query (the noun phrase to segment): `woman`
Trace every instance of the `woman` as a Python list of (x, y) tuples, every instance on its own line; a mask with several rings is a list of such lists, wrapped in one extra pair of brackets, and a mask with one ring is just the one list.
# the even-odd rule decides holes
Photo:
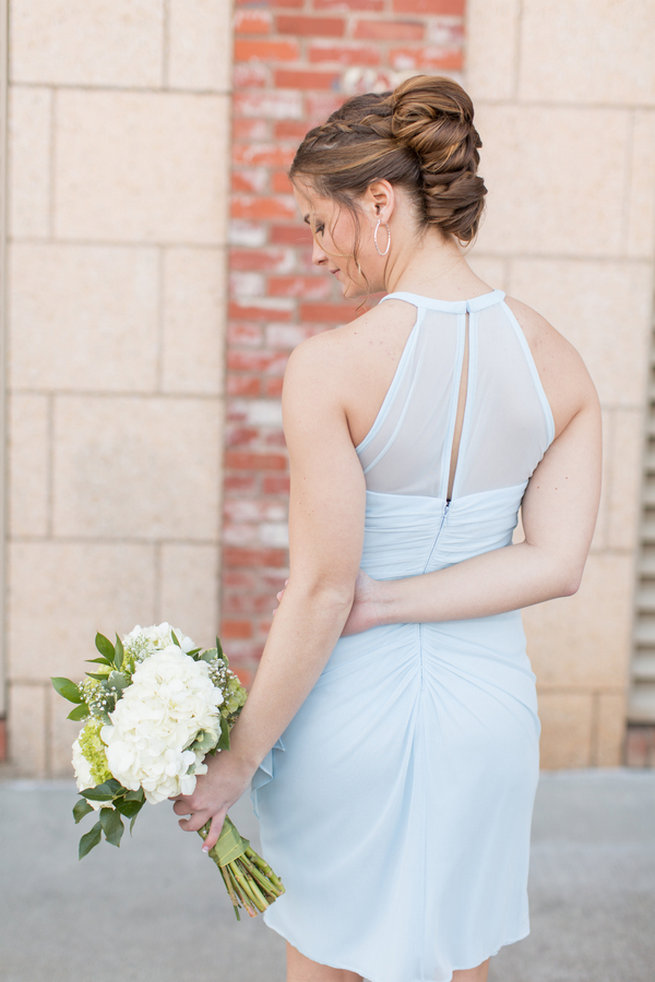
[[(231, 751), (212, 758), (193, 795), (174, 804), (183, 828), (194, 831), (212, 818), (206, 849), (217, 839), (226, 811), (253, 781), (265, 855), (284, 879), (287, 891), (267, 912), (266, 921), (288, 941), (288, 982), (485, 982), (490, 955), (529, 932), (526, 892), (531, 814), (537, 777), (539, 728), (534, 680), (525, 650), (519, 607), (576, 591), (591, 539), (599, 495), (599, 407), (593, 386), (577, 353), (541, 316), (478, 279), (461, 251), (476, 233), (486, 191), (477, 171), (479, 140), (468, 95), (452, 80), (417, 76), (390, 93), (353, 98), (302, 141), (291, 170), (294, 193), (314, 238), (313, 263), (338, 279), (347, 298), (385, 290), (385, 300), (350, 323), (305, 341), (291, 354), (284, 382), (283, 418), (290, 459), (290, 574), (246, 707), (233, 731)], [(511, 544), (520, 506), (525, 540)]]

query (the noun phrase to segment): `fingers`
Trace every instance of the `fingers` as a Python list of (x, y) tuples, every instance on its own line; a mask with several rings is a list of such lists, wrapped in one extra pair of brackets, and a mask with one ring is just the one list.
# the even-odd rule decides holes
[(225, 820), (226, 810), (223, 809), (215, 815), (213, 817), (211, 822), (210, 829), (202, 848), (202, 852), (209, 852), (217, 842), (221, 832)]

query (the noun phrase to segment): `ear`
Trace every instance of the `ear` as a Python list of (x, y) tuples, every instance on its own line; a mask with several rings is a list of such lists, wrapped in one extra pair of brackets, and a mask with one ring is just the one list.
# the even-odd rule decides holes
[(379, 218), (383, 223), (388, 223), (394, 210), (396, 199), (394, 189), (390, 182), (385, 179), (381, 179), (371, 183), (366, 190), (364, 197), (364, 206), (367, 212), (370, 212), (370, 217), (376, 222)]

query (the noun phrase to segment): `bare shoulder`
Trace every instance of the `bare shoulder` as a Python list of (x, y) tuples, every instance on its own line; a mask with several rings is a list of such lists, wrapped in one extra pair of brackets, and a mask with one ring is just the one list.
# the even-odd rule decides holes
[(514, 298), (507, 297), (506, 302), (521, 327), (529, 346), (554, 417), (556, 433), (560, 432), (579, 411), (585, 408), (597, 409), (598, 399), (594, 385), (583, 359), (575, 347), (544, 317), (528, 305)]

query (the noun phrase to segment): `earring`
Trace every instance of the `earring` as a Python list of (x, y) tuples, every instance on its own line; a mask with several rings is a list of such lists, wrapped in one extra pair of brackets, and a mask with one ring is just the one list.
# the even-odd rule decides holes
[[(373, 235), (375, 248), (379, 256), (386, 256), (389, 252), (391, 241), (391, 236), (389, 227), (387, 223), (382, 223), (380, 218), (378, 220)], [(384, 226), (387, 236), (387, 241), (384, 250), (381, 250), (378, 243), (378, 234), (381, 224)]]

